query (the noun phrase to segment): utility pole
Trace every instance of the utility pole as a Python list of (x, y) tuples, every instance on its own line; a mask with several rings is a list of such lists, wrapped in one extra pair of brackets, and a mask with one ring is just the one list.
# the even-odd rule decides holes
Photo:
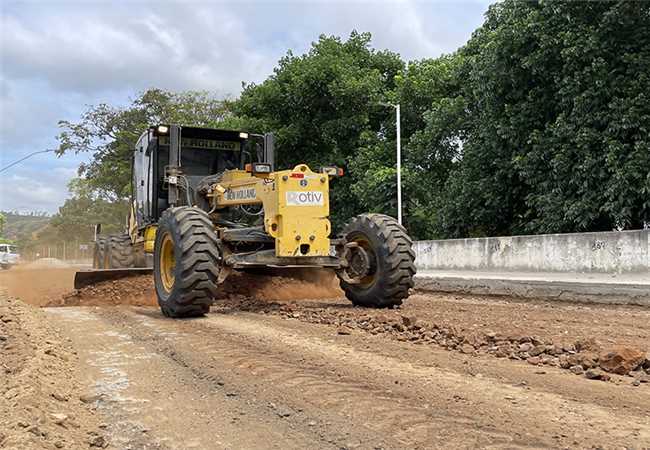
[(402, 222), (402, 201), (401, 178), (401, 127), (400, 108), (400, 104), (395, 104), (396, 112), (396, 122), (397, 156), (397, 199), (398, 217), (398, 221), (401, 226)]

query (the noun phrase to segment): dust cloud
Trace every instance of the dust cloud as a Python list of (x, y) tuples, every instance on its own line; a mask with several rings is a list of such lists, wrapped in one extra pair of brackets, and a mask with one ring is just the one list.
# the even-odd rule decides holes
[(329, 270), (305, 268), (307, 269), (275, 269), (269, 270), (264, 273), (234, 273), (226, 281), (220, 290), (224, 293), (220, 297), (228, 298), (234, 295), (256, 298), (262, 300), (286, 300), (339, 298), (344, 295), (339, 286), (338, 279), (333, 271)]
[(26, 303), (35, 306), (45, 306), (54, 298), (59, 297), (73, 290), (74, 276), (76, 268), (63, 265), (52, 266), (32, 264), (19, 265), (6, 270), (0, 271), (0, 287), (6, 288), (8, 295), (19, 298)]
[[(77, 268), (67, 267), (45, 267), (32, 265), (16, 267), (0, 273), (0, 286), (6, 287), (10, 296), (16, 297), (33, 306), (115, 306), (120, 305), (143, 306), (157, 306), (157, 302), (152, 275), (138, 275), (116, 280), (102, 282), (77, 290), (73, 289), (74, 275)], [(318, 269), (270, 269), (254, 273), (233, 272), (220, 287), (215, 303), (221, 300), (249, 297), (265, 301), (281, 300), (324, 299), (340, 298), (344, 295), (338, 284), (338, 280), (333, 271)]]

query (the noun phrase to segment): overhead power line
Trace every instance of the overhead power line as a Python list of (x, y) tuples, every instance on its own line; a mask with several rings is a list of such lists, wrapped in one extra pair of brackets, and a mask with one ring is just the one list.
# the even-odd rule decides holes
[(31, 157), (38, 154), (51, 152), (55, 152), (57, 150), (55, 149), (45, 149), (47, 150), (42, 150), (30, 153), (22, 158), (13, 162), (6, 166), (0, 169), (0, 173), (10, 168)]

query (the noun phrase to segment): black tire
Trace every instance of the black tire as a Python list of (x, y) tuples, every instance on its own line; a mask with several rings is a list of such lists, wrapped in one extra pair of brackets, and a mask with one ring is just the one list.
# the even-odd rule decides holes
[(356, 242), (366, 249), (371, 268), (369, 273), (359, 284), (350, 284), (339, 275), (340, 285), (346, 296), (354, 305), (377, 308), (391, 308), (402, 304), (403, 300), (409, 296), (409, 289), (414, 286), (413, 277), (416, 271), (414, 262), (415, 254), (412, 248), (412, 241), (404, 227), (399, 224), (394, 218), (381, 214), (362, 214), (352, 219), (344, 228), (341, 235), (348, 242)]
[[(218, 279), (222, 261), (219, 241), (213, 225), (206, 212), (197, 208), (183, 206), (167, 209), (159, 220), (156, 236), (154, 254), (154, 281), (159, 305), (164, 315), (173, 318), (195, 317), (207, 313), (217, 292)], [(169, 251), (167, 246), (172, 246), (175, 263), (165, 270), (164, 254)]]
[(134, 255), (135, 267), (142, 268), (148, 267), (147, 266), (147, 261), (146, 254), (144, 248), (144, 244), (134, 246)]
[(105, 251), (106, 237), (98, 237), (95, 242), (93, 250), (93, 268), (97, 269), (101, 269), (105, 268)]
[(118, 235), (111, 235), (106, 238), (105, 249), (105, 259), (107, 269), (131, 268), (135, 267), (135, 250), (128, 234), (120, 234)]

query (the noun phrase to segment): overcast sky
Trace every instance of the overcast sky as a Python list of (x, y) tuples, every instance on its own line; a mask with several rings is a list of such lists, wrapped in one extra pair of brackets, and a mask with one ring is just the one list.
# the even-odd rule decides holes
[[(0, 0), (0, 167), (33, 151), (56, 147), (57, 123), (59, 119), (76, 120), (87, 106), (103, 102), (123, 106), (139, 92), (151, 87), (173, 90), (204, 89), (220, 95), (238, 96), (242, 82), (260, 82), (270, 74), (278, 59), (290, 49), (295, 54), (303, 53), (320, 34), (348, 36), (353, 29), (372, 32), (374, 48), (394, 50), (408, 60), (437, 56), (454, 50), (465, 43), (481, 23), (489, 1), (479, 0), (453, 1), (338, 2), (258, 1), (243, 2), (103, 1), (42, 1), (19, 2)], [(42, 154), (0, 174), (0, 210), (40, 211), (55, 212), (68, 195), (66, 184), (76, 173), (77, 166), (86, 157), (69, 155), (58, 159), (51, 154)]]

